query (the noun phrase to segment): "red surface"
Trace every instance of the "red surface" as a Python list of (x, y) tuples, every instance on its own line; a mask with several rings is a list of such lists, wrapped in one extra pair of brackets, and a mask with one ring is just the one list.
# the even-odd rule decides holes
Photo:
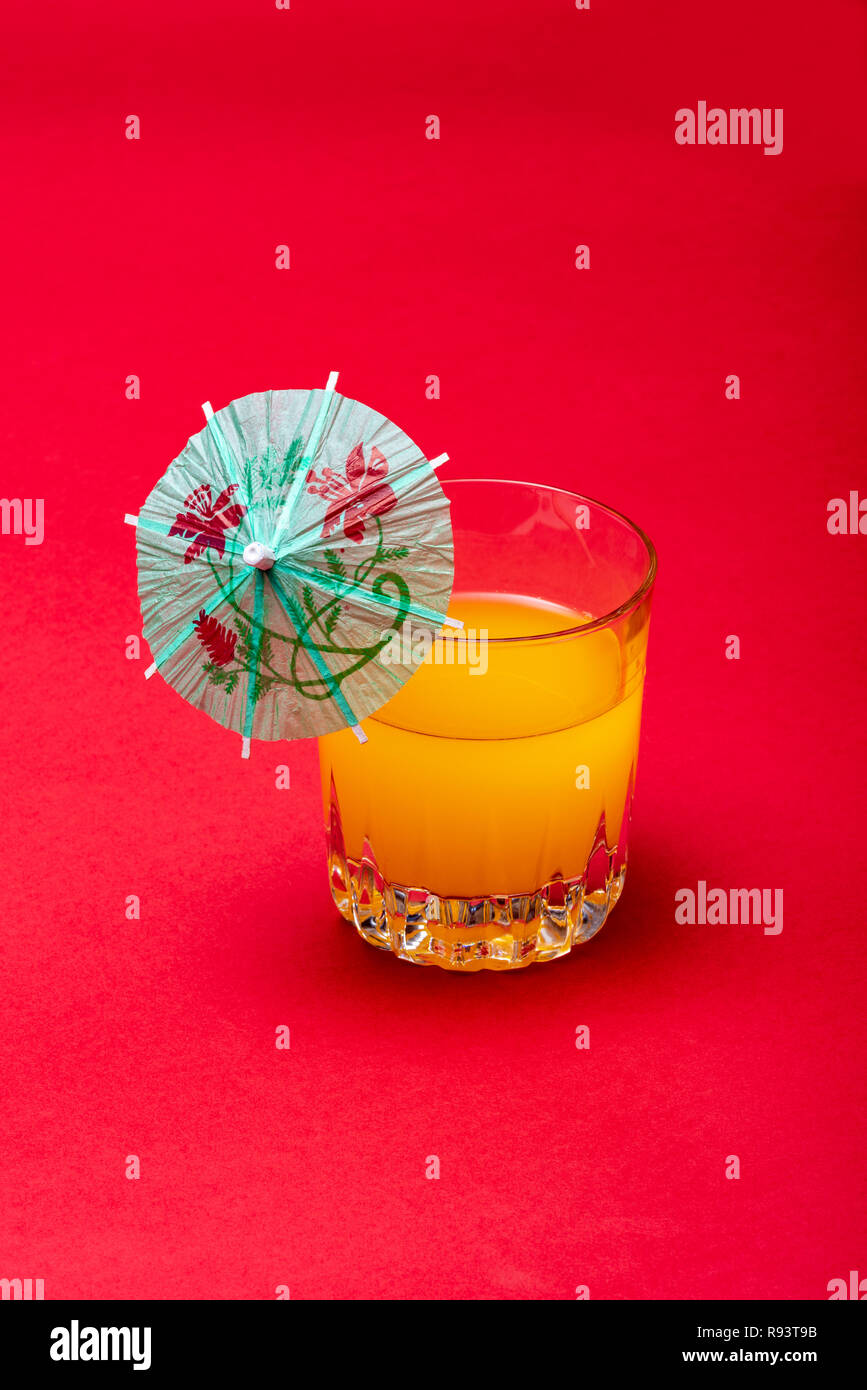
[[(3, 169), (14, 194), (2, 228), (11, 299), (5, 326), (3, 494), (46, 499), (45, 544), (1, 536), (4, 841), (0, 1276), (43, 1277), (49, 1297), (271, 1298), (282, 1283), (298, 1298), (566, 1298), (585, 1283), (593, 1298), (826, 1298), (827, 1280), (867, 1266), (858, 1200), (865, 1139), (855, 1097), (864, 1054), (864, 538), (827, 535), (826, 502), (864, 484), (864, 7), (851, 2), (694, 4), (440, 3), (295, 1), (289, 13), (238, 1), (28, 6), (6, 19)], [(419, 971), (363, 946), (337, 918), (327, 898), (314, 746), (258, 746), (245, 765), (232, 738), (123, 656), (126, 636), (139, 631), (133, 533), (120, 523), (201, 423), (199, 406), (269, 387), (320, 384), (335, 367), (344, 391), (385, 411), (450, 470), (550, 480), (605, 499), (645, 525), (661, 552), (631, 863), (625, 896), (599, 939), (567, 960), (507, 977)], [(673, 112), (698, 101), (785, 108), (785, 151), (676, 146)], [(674, 892), (698, 883), (785, 889), (785, 928), (675, 926)], [(274, 767), (289, 755), (292, 791), (274, 790)], [(292, 270), (274, 269), (274, 246), (291, 245)], [(591, 245), (591, 271), (573, 269), (577, 243)], [(724, 378), (739, 373), (743, 399), (725, 401)], [(141, 922), (124, 920), (125, 896), (141, 896)], [(124, 400), (127, 374), (141, 375), (141, 401)], [(741, 636), (742, 660), (724, 660), (727, 634)], [(126, 115), (141, 116), (141, 141), (124, 139)], [(425, 400), (427, 374), (441, 376), (442, 400)], [(423, 137), (429, 113), (443, 122), (438, 144)], [(576, 1025), (590, 1025), (590, 1052), (575, 1050)], [(274, 1049), (277, 1025), (290, 1025), (291, 1051)], [(740, 1156), (741, 1180), (724, 1179), (726, 1155)], [(440, 1156), (441, 1180), (424, 1178), (429, 1154)], [(131, 1153), (141, 1157), (140, 1181), (123, 1176)]]

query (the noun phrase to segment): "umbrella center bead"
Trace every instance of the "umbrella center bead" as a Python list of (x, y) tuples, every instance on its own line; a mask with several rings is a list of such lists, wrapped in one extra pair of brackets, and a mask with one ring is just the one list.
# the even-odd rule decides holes
[(261, 570), (271, 569), (275, 562), (275, 554), (271, 548), (258, 542), (254, 541), (245, 546), (243, 553), (243, 559), (246, 564)]

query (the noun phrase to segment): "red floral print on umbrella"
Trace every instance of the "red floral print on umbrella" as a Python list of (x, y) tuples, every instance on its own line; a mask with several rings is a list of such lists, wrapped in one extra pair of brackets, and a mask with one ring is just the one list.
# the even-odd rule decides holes
[(222, 556), (225, 550), (225, 533), (239, 524), (248, 509), (242, 503), (231, 502), (233, 495), (238, 489), (238, 484), (231, 484), (222, 491), (213, 503), (210, 484), (205, 483), (196, 488), (183, 502), (188, 511), (178, 513), (168, 534), (192, 538), (193, 542), (185, 552), (184, 563), (188, 564), (210, 547), (214, 549)]
[(196, 635), (206, 651), (211, 661), (215, 666), (222, 667), (232, 662), (235, 654), (237, 635), (211, 615), (209, 615), (202, 609), (193, 625)]
[(376, 446), (371, 448), (369, 462), (365, 464), (362, 443), (358, 443), (347, 457), (345, 478), (326, 467), (320, 480), (312, 469), (307, 475), (308, 493), (321, 496), (330, 503), (324, 519), (321, 535), (325, 539), (336, 530), (344, 513), (343, 529), (347, 538), (357, 543), (363, 541), (365, 520), (385, 514), (397, 505), (397, 497), (384, 479), (388, 471), (388, 462)]

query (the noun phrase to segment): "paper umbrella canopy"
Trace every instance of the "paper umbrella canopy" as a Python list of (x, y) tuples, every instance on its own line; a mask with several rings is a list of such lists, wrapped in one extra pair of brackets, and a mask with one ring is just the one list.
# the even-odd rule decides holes
[[(215, 413), (205, 404), (206, 427), (191, 439), (150, 494), (137, 517), (125, 517), (136, 529), (139, 591), (145, 635), (154, 659), (146, 674), (157, 672), (185, 699), (243, 737), (242, 754), (248, 756), (251, 738), (270, 740), (316, 736), (350, 725), (364, 741), (358, 722), (388, 701), (416, 668), (381, 656), (406, 621), (429, 630), (461, 625), (445, 618), (453, 580), (453, 546), (449, 508), (434, 468), (413, 442), (382, 414), (336, 393), (334, 372), (323, 391), (271, 391), (244, 396)], [(408, 656), (415, 643), (402, 643), (401, 654)]]

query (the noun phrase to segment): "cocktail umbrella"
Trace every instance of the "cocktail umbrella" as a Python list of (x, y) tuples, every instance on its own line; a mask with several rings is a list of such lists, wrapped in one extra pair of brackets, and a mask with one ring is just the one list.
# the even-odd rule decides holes
[[(449, 507), (434, 470), (448, 455), (428, 461), (413, 442), (384, 416), (335, 392), (337, 373), (332, 373), (324, 391), (267, 391), (246, 396), (215, 412), (205, 403), (206, 424), (169, 467), (137, 515), (124, 518), (137, 528), (138, 577), (144, 632), (154, 658), (145, 676), (159, 672), (187, 701), (240, 734), (245, 758), (253, 737), (268, 740), (317, 736), (349, 725), (365, 741), (359, 721), (387, 702), (414, 670), (413, 643), (390, 644), (406, 620), (427, 629), (462, 625), (445, 617), (453, 580), (453, 549)], [(380, 657), (390, 643), (389, 661)]]

